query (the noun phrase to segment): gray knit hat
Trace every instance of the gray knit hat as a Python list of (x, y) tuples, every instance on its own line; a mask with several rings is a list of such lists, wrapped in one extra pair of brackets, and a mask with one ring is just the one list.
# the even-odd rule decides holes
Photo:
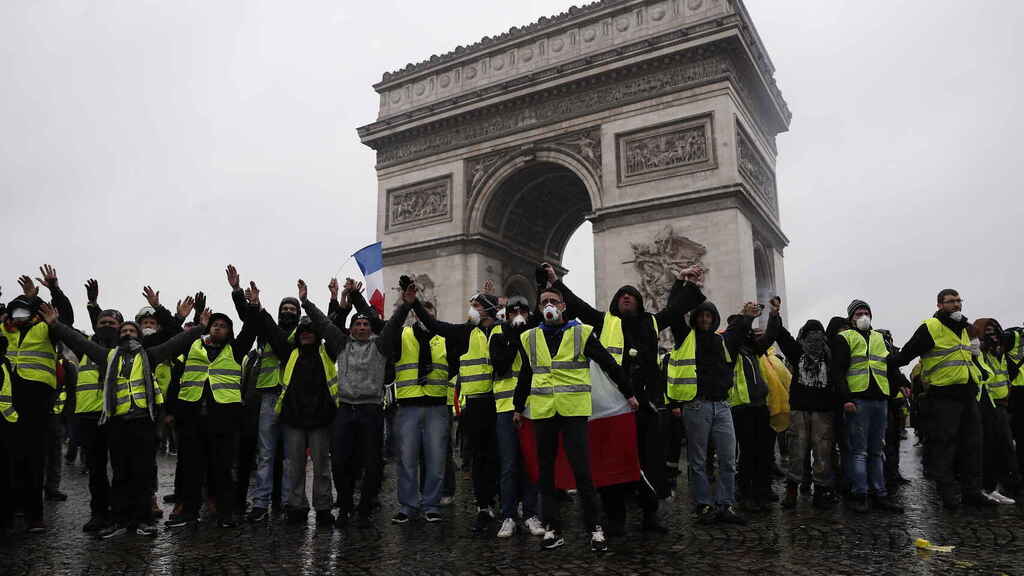
[(869, 305), (864, 301), (858, 299), (854, 299), (849, 305), (847, 311), (847, 318), (851, 319), (857, 310), (863, 308), (868, 310), (869, 314), (871, 314), (871, 309)]

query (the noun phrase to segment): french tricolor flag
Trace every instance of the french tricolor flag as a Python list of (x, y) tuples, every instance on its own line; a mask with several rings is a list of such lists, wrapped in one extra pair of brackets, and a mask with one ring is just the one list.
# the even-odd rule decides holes
[(384, 315), (385, 294), (384, 289), (382, 245), (380, 241), (358, 250), (353, 256), (365, 278), (365, 286), (368, 303), (375, 308), (380, 316)]

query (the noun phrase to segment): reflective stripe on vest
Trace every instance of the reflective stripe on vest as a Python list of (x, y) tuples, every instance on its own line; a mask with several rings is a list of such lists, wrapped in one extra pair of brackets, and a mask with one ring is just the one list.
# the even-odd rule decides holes
[(887, 363), (888, 351), (881, 333), (871, 329), (869, 343), (860, 332), (853, 330), (845, 330), (839, 334), (844, 337), (848, 345), (850, 353), (850, 364), (846, 374), (847, 385), (851, 393), (858, 393), (866, 391), (869, 387), (872, 375), (876, 383), (885, 396), (889, 395), (889, 384), (887, 376)]
[[(459, 378), (459, 384), (462, 392), (467, 398), (492, 392), (493, 386), (492, 370), (489, 352), (489, 339), (480, 328), (475, 327), (470, 331), (468, 351), (460, 357)], [(500, 330), (500, 326), (493, 329)]]
[(932, 386), (940, 387), (959, 384), (965, 384), (970, 380), (972, 373), (979, 374), (973, 364), (970, 342), (970, 338), (965, 328), (958, 337), (937, 318), (930, 318), (924, 321), (934, 342), (934, 348), (921, 356), (922, 372), (922, 378)]
[(429, 374), (423, 375), (419, 374), (419, 360), (420, 346), (412, 327), (405, 327), (402, 333), (400, 358), (395, 367), (395, 386), (397, 399), (415, 398), (425, 396), (445, 398), (447, 394), (449, 385), (448, 365), (445, 347), (445, 339), (439, 336), (433, 336), (429, 342), (431, 350), (431, 361)]
[(1012, 362), (1015, 366), (1019, 366), (1016, 377), (1010, 382), (1011, 386), (1018, 387), (1024, 387), (1024, 366), (1021, 365), (1024, 363), (1024, 338), (1020, 329), (1016, 329), (1012, 330), (1013, 340), (1011, 347), (1006, 353), (1006, 358), (1008, 362)]
[[(270, 345), (266, 343), (260, 350), (259, 369), (257, 380), (256, 389), (262, 389), (273, 388), (281, 385), (282, 372), (282, 368), (280, 360), (274, 353)], [(294, 328), (286, 340), (291, 344), (294, 344), (295, 334)]]
[(667, 395), (670, 401), (691, 401), (696, 397), (697, 391), (696, 342), (695, 331), (691, 330), (687, 335), (681, 345), (673, 349), (669, 356), (669, 362), (667, 372)]
[[(148, 408), (145, 387), (145, 377), (143, 367), (144, 363), (140, 361), (138, 353), (131, 357), (132, 364), (127, 378), (123, 376), (122, 366), (111, 366), (117, 350), (113, 348), (108, 354), (107, 362), (108, 370), (115, 370), (116, 378), (113, 382), (115, 389), (115, 404), (114, 417), (129, 413), (132, 405), (144, 409)], [(162, 401), (162, 395), (158, 386), (154, 386), (154, 400), (159, 405)], [(121, 362), (125, 361), (123, 356)]]
[(48, 384), (53, 390), (57, 388), (56, 371), (56, 352), (50, 339), (49, 328), (45, 322), (39, 322), (29, 328), (23, 339), (18, 328), (11, 329), (2, 328), (5, 336), (8, 340), (8, 347), (7, 356), (10, 361), (14, 371), (23, 379)]
[[(501, 375), (495, 375), (493, 383), (493, 393), (495, 401), (496, 413), (511, 412), (514, 408), (514, 394), (522, 364), (522, 356), (517, 352), (509, 371)], [(503, 333), (502, 326), (496, 326), (492, 331), (490, 337), (492, 338)]]
[(220, 404), (241, 403), (241, 378), (242, 374), (241, 365), (235, 360), (231, 344), (227, 344), (211, 363), (201, 338), (192, 344), (186, 359), (184, 371), (181, 378), (178, 400), (189, 402), (197, 402), (201, 399), (206, 382), (208, 380), (214, 401)]
[(1004, 399), (1009, 395), (1009, 377), (1004, 358), (996, 356), (986, 352), (983, 356), (982, 360), (986, 369), (989, 373), (989, 378), (983, 382), (992, 401)]
[[(329, 393), (335, 405), (339, 405), (339, 392), (337, 367), (328, 355), (325, 347), (322, 343), (319, 347), (319, 354), (323, 367)], [(282, 373), (281, 383), (282, 389), (275, 404), (275, 412), (279, 414), (282, 408), (285, 396), (289, 386), (299, 354), (298, 348), (294, 348)]]
[[(598, 339), (601, 343), (620, 366), (622, 365), (625, 348), (625, 340), (622, 328), (622, 321), (620, 317), (615, 315), (610, 312), (606, 312), (603, 321), (601, 332)], [(660, 333), (657, 321), (653, 315), (651, 317), (653, 331), (655, 336), (654, 341), (657, 341)]]
[[(728, 392), (727, 399), (730, 407), (742, 406), (750, 404), (749, 388), (744, 367), (744, 363), (751, 360), (751, 358), (743, 354), (739, 354), (733, 366), (733, 382)], [(759, 363), (755, 358), (752, 361), (752, 370), (760, 370)]]
[(14, 423), (18, 421), (18, 415), (13, 405), (12, 390), (12, 377), (5, 362), (0, 362), (0, 378), (2, 378), (2, 386), (0, 386), (0, 413), (7, 422)]
[(557, 414), (564, 416), (590, 416), (592, 412), (589, 361), (584, 354), (585, 343), (592, 333), (592, 326), (577, 324), (565, 330), (555, 357), (551, 357), (542, 329), (538, 327), (522, 333), (521, 340), (528, 356), (533, 373), (529, 399), (530, 418), (535, 420), (550, 418)]
[(103, 406), (102, 386), (100, 379), (99, 366), (84, 354), (80, 361), (75, 390), (75, 414), (102, 412)]

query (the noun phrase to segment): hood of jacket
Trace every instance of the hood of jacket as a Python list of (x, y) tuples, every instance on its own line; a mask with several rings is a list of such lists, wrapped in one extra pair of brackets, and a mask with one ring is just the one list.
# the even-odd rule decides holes
[(721, 323), (721, 318), (717, 307), (709, 301), (704, 301), (692, 310), (690, 317), (690, 327), (695, 331), (700, 332), (696, 326), (695, 319), (700, 312), (709, 311), (712, 315), (712, 326), (708, 332), (711, 333), (717, 331)]
[(637, 288), (631, 285), (624, 285), (615, 292), (609, 305), (609, 312), (619, 317), (620, 313), (618, 301), (623, 294), (628, 294), (638, 301), (638, 315), (642, 315), (645, 311), (644, 298)]

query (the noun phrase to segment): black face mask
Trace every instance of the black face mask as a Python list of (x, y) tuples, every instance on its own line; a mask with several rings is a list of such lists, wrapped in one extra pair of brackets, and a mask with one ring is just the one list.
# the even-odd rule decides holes
[(101, 326), (96, 328), (94, 337), (97, 342), (109, 346), (115, 344), (118, 340), (118, 328), (110, 326)]
[(291, 312), (279, 312), (278, 319), (278, 323), (280, 327), (293, 327), (297, 324), (298, 320), (298, 314)]
[(119, 344), (122, 348), (126, 348), (131, 349), (136, 348), (140, 346), (139, 339), (136, 337), (128, 335), (122, 335), (119, 340)]

